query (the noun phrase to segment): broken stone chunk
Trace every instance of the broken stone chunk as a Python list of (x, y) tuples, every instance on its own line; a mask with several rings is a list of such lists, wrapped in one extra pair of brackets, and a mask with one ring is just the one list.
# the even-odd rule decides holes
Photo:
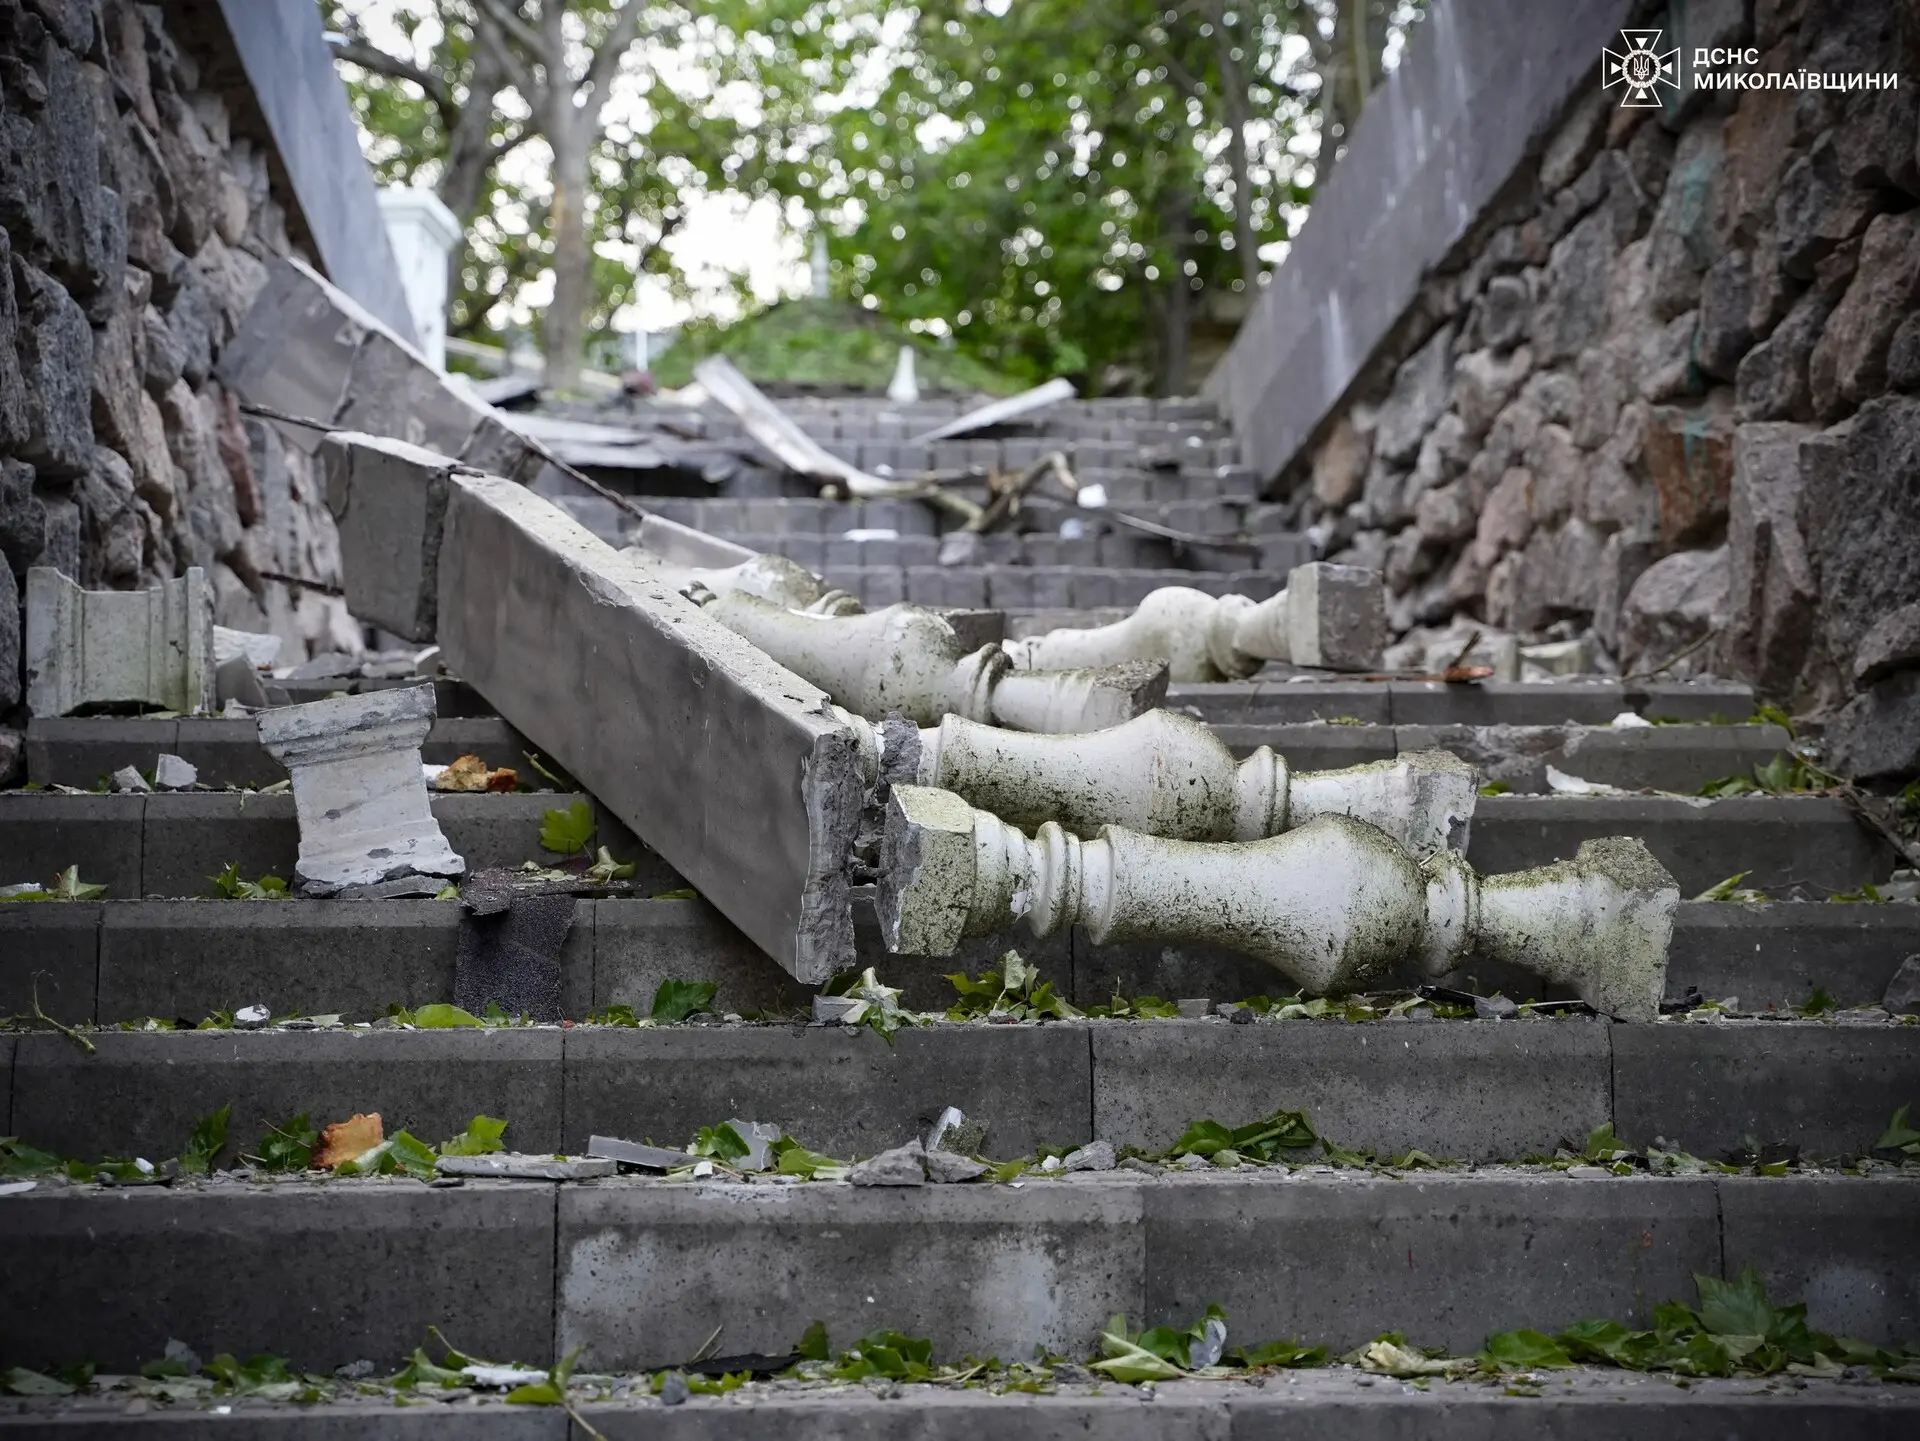
[(39, 717), (61, 716), (89, 704), (140, 703), (183, 713), (211, 710), (215, 699), (215, 667), (213, 661), (213, 589), (203, 570), (191, 567), (184, 576), (152, 589), (126, 592), (84, 590), (57, 569), (35, 566), (27, 572), (24, 648), (28, 708)]
[(1890, 982), (1883, 996), (1882, 1007), (1893, 1015), (1920, 1014), (1920, 953), (1905, 958)]
[(234, 1013), (234, 1021), (236, 1028), (250, 1030), (259, 1029), (267, 1025), (271, 1018), (270, 1010), (266, 1006), (256, 1004), (242, 1007)]
[(685, 1152), (622, 1139), (595, 1135), (590, 1137), (587, 1149), (587, 1155), (647, 1170), (663, 1172), (689, 1165), (692, 1158)]
[(1475, 996), (1473, 1005), (1476, 1018), (1481, 1019), (1499, 1020), (1512, 1018), (1517, 1014), (1518, 1006), (1513, 1000), (1504, 996), (1485, 997)]
[(926, 1181), (925, 1152), (917, 1139), (907, 1144), (881, 1153), (858, 1163), (851, 1168), (848, 1179), (854, 1186), (920, 1186)]
[(1062, 1169), (1068, 1172), (1083, 1171), (1105, 1172), (1116, 1168), (1116, 1152), (1112, 1142), (1104, 1140), (1096, 1140), (1071, 1152), (1063, 1159)]
[(930, 1153), (940, 1149), (951, 1131), (965, 1122), (965, 1115), (959, 1108), (950, 1106), (945, 1108), (936, 1119), (922, 1142), (924, 1149)]
[(177, 790), (191, 788), (197, 781), (197, 768), (177, 755), (163, 753), (158, 756), (155, 772), (155, 783), (160, 789)]
[(594, 1157), (564, 1158), (556, 1156), (513, 1153), (496, 1153), (470, 1156), (442, 1156), (437, 1166), (442, 1175), (518, 1180), (575, 1181), (610, 1176), (616, 1172), (614, 1160)]
[(815, 995), (812, 1000), (813, 1019), (816, 1023), (824, 1025), (842, 1024), (851, 1017), (862, 1013), (866, 1004), (861, 998), (854, 996), (833, 996)]
[(114, 772), (111, 778), (112, 789), (119, 793), (143, 793), (152, 791), (152, 787), (136, 767), (129, 765)]
[(1212, 1008), (1209, 998), (1183, 998), (1176, 1001), (1176, 1011), (1179, 1017), (1186, 1019), (1198, 1019), (1206, 1017)]
[(689, 1399), (690, 1389), (684, 1374), (676, 1371), (668, 1374), (663, 1381), (659, 1395), (662, 1404), (666, 1406), (676, 1406), (684, 1404)]
[(985, 1163), (947, 1151), (926, 1151), (924, 1155), (924, 1168), (927, 1179), (935, 1183), (950, 1184), (970, 1181), (984, 1174), (988, 1169)]

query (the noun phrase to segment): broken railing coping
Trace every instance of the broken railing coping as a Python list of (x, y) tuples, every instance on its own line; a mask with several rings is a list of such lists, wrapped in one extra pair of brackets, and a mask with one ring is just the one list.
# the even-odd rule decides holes
[(865, 794), (854, 734), (831, 714), (827, 695), (706, 616), (642, 557), (616, 551), (549, 502), (498, 476), (452, 475), (438, 578), (441, 644), (451, 667), (661, 854), (744, 933), (799, 980), (817, 984), (852, 961), (855, 943), (846, 864)]

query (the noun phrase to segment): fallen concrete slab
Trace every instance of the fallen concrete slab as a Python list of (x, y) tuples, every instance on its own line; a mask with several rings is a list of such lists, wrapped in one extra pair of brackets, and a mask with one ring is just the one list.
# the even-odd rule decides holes
[(854, 736), (831, 712), (827, 696), (710, 619), (632, 555), (621, 556), (551, 505), (507, 480), (461, 475), (452, 480), (439, 565), (439, 639), (449, 665), (643, 837), (744, 933), (802, 982), (820, 983), (853, 961), (854, 946), (846, 867), (865, 791)]

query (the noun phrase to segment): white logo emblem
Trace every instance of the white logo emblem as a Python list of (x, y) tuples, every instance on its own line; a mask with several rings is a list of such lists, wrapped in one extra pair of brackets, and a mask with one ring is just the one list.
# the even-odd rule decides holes
[(1626, 47), (1623, 53), (1603, 49), (1603, 88), (1624, 87), (1621, 108), (1661, 108), (1663, 103), (1657, 92), (1659, 84), (1678, 90), (1678, 48), (1662, 54), (1655, 50), (1664, 32), (1657, 30), (1622, 30), (1621, 35)]

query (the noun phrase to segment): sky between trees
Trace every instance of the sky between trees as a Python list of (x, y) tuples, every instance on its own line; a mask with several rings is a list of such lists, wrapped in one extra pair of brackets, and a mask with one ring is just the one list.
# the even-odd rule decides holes
[(434, 188), (465, 225), (468, 239), (451, 264), (451, 334), (496, 341), (510, 324), (535, 328), (547, 353), (549, 382), (566, 389), (582, 364), (617, 366), (621, 330), (720, 325), (807, 289), (807, 257), (816, 230), (828, 236), (831, 294), (1023, 383), (1067, 373), (1091, 391), (1185, 392), (1198, 382), (1193, 356), (1230, 333), (1266, 270), (1279, 262), (1370, 89), (1395, 62), (1421, 0), (702, 0), (320, 0), (378, 179)]

